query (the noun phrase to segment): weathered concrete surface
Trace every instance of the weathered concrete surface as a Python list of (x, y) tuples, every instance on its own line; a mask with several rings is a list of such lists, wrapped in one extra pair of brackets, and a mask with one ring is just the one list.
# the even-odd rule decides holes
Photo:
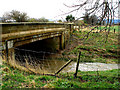
[(25, 37), (36, 35), (47, 33), (60, 32), (65, 31), (65, 28), (54, 28), (50, 29), (46, 29), (32, 30), (26, 31), (16, 32), (12, 33), (2, 34), (2, 41), (7, 40), (15, 39)]
[(37, 23), (31, 22), (24, 22), (22, 23), (3, 23), (1, 24), (0, 22), (0, 24), (2, 27), (2, 34), (11, 33), (24, 31), (35, 30), (41, 29), (56, 28), (64, 28), (69, 29), (73, 26), (70, 26), (74, 24), (70, 23), (66, 23), (68, 24), (64, 23), (45, 23), (35, 22)]
[(10, 23), (0, 24), (1, 26), (2, 24), (2, 43), (4, 51), (5, 49), (5, 41), (9, 42), (8, 43), (8, 48), (16, 47), (22, 45), (37, 41), (45, 39), (59, 36), (60, 38), (61, 49), (64, 49), (66, 41), (69, 39), (71, 31), (72, 31), (73, 24), (56, 23), (30, 23), (26, 22), (28, 23)]
[[(0, 24), (1, 25), (0, 28), (2, 25), (2, 49), (6, 55), (7, 59), (7, 60), (9, 63), (8, 56), (12, 57), (13, 61), (15, 58), (15, 50), (13, 50), (17, 47), (31, 43), (32, 43), (43, 40), (48, 39), (50, 40), (47, 41), (49, 42), (53, 41), (52, 42), (50, 49), (51, 48), (54, 50), (64, 49), (65, 48), (65, 44), (69, 38), (71, 33), (73, 29), (72, 30), (73, 25), (72, 27), (73, 24), (56, 23), (27, 23), (29, 22), (25, 23), (24, 22), (22, 23), (8, 23)], [(54, 41), (55, 37), (57, 37), (60, 39), (56, 39), (60, 41)], [(51, 38), (52, 38), (51, 41), (50, 38)], [(58, 44), (55, 43), (58, 42)], [(47, 44), (50, 45), (50, 44), (51, 43)]]

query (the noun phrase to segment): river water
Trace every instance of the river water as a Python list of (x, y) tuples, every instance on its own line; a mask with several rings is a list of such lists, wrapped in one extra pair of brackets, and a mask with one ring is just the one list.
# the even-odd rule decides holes
[[(120, 69), (119, 65), (117, 64), (111, 64), (101, 63), (95, 62), (97, 63), (80, 63), (79, 66), (78, 70), (83, 71), (102, 71), (116, 69)], [(76, 68), (76, 62), (73, 62), (72, 64), (68, 66), (68, 70), (64, 72), (74, 72)]]
[[(30, 64), (30, 65), (35, 67), (30, 67), (38, 70), (39, 67), (40, 73), (54, 73), (58, 71), (63, 65), (67, 63), (67, 61), (61, 60), (41, 60), (38, 62), (34, 62), (34, 64)], [(120, 65), (116, 64), (109, 64), (101, 63), (95, 62), (97, 63), (79, 63), (79, 67), (78, 70), (83, 71), (102, 71), (116, 69), (120, 69), (118, 66)], [(76, 62), (72, 62), (60, 72), (63, 72), (61, 73), (71, 72), (75, 72), (76, 68), (76, 64), (78, 64)]]

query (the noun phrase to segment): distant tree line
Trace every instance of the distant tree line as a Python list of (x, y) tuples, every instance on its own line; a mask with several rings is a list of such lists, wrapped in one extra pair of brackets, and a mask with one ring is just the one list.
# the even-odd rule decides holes
[[(97, 25), (99, 21), (98, 17), (96, 15), (92, 15), (90, 16), (87, 12), (83, 15), (82, 19), (83, 17), (83, 20), (75, 20), (75, 17), (70, 14), (71, 15), (66, 16), (66, 21), (69, 22), (74, 22), (76, 24), (88, 25), (86, 24), (91, 25)], [(83, 21), (84, 21), (84, 22), (83, 23)]]
[(48, 22), (49, 20), (43, 17), (41, 18), (31, 18), (26, 14), (28, 13), (17, 11), (18, 10), (13, 10), (10, 12), (5, 12), (3, 16), (2, 16), (0, 20), (3, 22)]
[[(49, 22), (49, 20), (43, 17), (39, 18), (31, 18), (26, 14), (28, 13), (17, 11), (18, 10), (13, 10), (10, 12), (5, 12), (4, 14), (0, 19), (2, 22)], [(91, 15), (91, 16), (87, 13), (85, 13), (83, 17), (83, 19), (84, 23), (89, 24), (96, 25), (98, 22), (99, 21), (96, 15)], [(70, 14), (71, 15), (67, 15), (65, 19), (66, 19), (67, 22), (75, 22), (76, 23), (75, 17)], [(59, 22), (62, 22), (60, 19)]]
[(43, 17), (39, 18), (38, 19), (36, 18), (29, 18), (28, 21), (31, 22), (48, 22), (49, 20)]

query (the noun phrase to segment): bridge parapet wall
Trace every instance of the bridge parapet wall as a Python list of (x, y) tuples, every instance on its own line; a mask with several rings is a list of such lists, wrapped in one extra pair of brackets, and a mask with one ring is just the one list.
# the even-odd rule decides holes
[(43, 29), (56, 28), (65, 28), (70, 30), (72, 24), (68, 23), (70, 24), (64, 23), (33, 23), (26, 22), (22, 23), (2, 23), (0, 26), (2, 26), (2, 34), (11, 33), (25, 31), (34, 30), (39, 29)]

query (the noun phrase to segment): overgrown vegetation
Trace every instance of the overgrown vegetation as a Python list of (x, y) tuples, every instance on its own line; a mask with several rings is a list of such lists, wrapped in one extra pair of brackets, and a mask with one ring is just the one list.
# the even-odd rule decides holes
[[(77, 54), (80, 50), (82, 52), (81, 57), (81, 62), (93, 62), (110, 63), (118, 63), (118, 50), (119, 52), (118, 45), (118, 35), (117, 30), (118, 32), (118, 26), (114, 26), (115, 30), (116, 28), (116, 33), (113, 32), (113, 27), (111, 27), (111, 30), (108, 36), (108, 38), (106, 38), (106, 32), (96, 33), (98, 32), (92, 32), (90, 33), (88, 38), (84, 37), (88, 33), (87, 29), (86, 31), (74, 31), (73, 35), (74, 41), (73, 39), (71, 43), (75, 45), (75, 44), (77, 45), (73, 47), (73, 46), (68, 49), (70, 50), (66, 50), (63, 52), (63, 56), (65, 57), (69, 57), (73, 59), (73, 60), (77, 60)], [(84, 40), (81, 40), (82, 39)]]

